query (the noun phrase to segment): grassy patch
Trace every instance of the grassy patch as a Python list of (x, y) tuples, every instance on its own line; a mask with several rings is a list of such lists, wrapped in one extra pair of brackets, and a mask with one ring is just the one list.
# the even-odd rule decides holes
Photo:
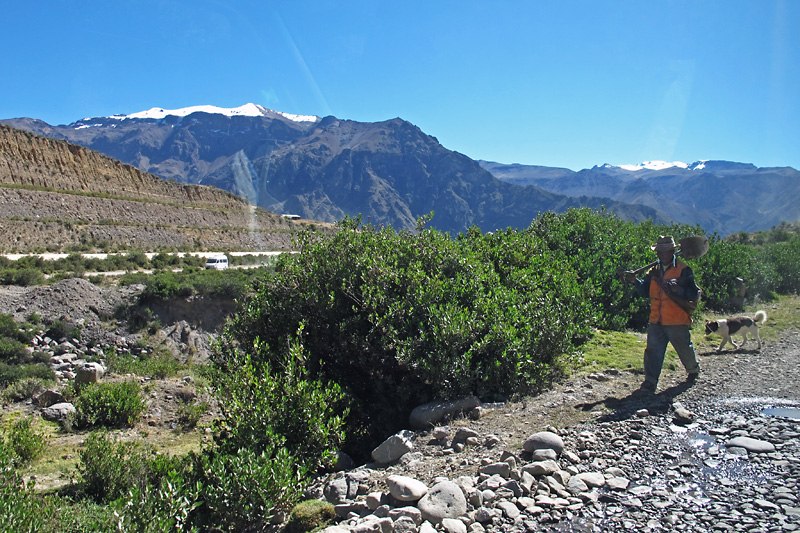
[[(573, 369), (578, 374), (614, 369), (641, 371), (643, 367), (643, 355), (646, 344), (646, 333), (594, 330), (591, 338), (582, 348), (582, 362)], [(750, 305), (738, 314), (752, 317), (757, 310), (764, 310), (768, 316), (766, 324), (760, 327), (760, 335), (763, 341), (777, 340), (784, 331), (797, 326), (800, 321), (800, 295), (780, 296), (775, 302)], [(704, 329), (705, 320), (714, 320), (736, 315), (707, 312), (693, 324), (691, 332), (694, 345), (698, 354), (714, 351), (721, 341), (717, 335), (706, 337)], [(681, 366), (674, 348), (669, 344), (664, 363), (664, 370), (675, 370)]]

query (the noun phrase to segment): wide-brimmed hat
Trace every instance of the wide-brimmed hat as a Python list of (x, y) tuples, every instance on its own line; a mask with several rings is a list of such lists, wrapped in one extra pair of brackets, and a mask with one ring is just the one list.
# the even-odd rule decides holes
[(660, 236), (655, 244), (651, 246), (651, 249), (655, 251), (660, 251), (673, 250), (677, 247), (673, 237), (668, 235), (669, 236)]

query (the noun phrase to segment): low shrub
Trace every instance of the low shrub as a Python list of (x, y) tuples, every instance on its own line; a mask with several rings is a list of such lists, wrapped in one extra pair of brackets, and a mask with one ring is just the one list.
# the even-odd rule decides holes
[(80, 339), (81, 337), (81, 328), (70, 322), (65, 320), (56, 320), (51, 323), (45, 333), (46, 336), (59, 341), (63, 339), (73, 339), (71, 338)]
[(79, 452), (78, 471), (81, 477), (81, 484), (84, 492), (99, 502), (108, 502), (124, 496), (134, 489), (145, 490), (149, 485), (160, 486), (161, 480), (169, 472), (181, 468), (181, 460), (156, 453), (155, 448), (141, 443), (120, 441), (115, 439), (105, 431), (94, 431), (85, 439), (83, 447)]
[(41, 364), (10, 364), (0, 361), (0, 386), (7, 387), (15, 382), (29, 378), (38, 378), (44, 381), (55, 381), (55, 372), (48, 366)]
[(208, 402), (203, 401), (199, 402), (193, 402), (180, 404), (177, 411), (178, 423), (185, 429), (191, 429), (195, 428), (201, 417), (208, 412), (209, 406)]
[(4, 403), (10, 403), (29, 400), (56, 383), (51, 380), (45, 380), (39, 377), (26, 377), (12, 383), (0, 393)]
[(26, 465), (42, 455), (47, 445), (47, 441), (45, 437), (33, 427), (33, 417), (24, 416), (11, 425), (9, 432), (8, 430), (6, 445), (13, 451), (17, 458), (16, 462), (20, 465)]
[(284, 529), (285, 533), (304, 533), (319, 530), (331, 524), (337, 517), (333, 504), (326, 501), (318, 500), (306, 500), (296, 505), (292, 510), (288, 520)]
[(176, 375), (181, 365), (167, 350), (158, 350), (151, 354), (141, 355), (138, 356), (130, 353), (121, 353), (111, 352), (106, 355), (106, 364), (109, 372), (119, 374), (132, 374), (149, 377), (156, 379), (162, 379)]
[(258, 281), (253, 295), (235, 316), (227, 334), (251, 354), (253, 362), (267, 362), (272, 373), (280, 373), (292, 358), (288, 349), (299, 325), (305, 323), (301, 341), (310, 379), (339, 385), (352, 402), (347, 424), (348, 452), (354, 455), (365, 454), (381, 440), (402, 428), (413, 408), (428, 401), (477, 394), (483, 401), (533, 393), (561, 374), (558, 361), (575, 350), (575, 341), (586, 336), (590, 307), (574, 271), (565, 262), (559, 262), (534, 232), (507, 232), (484, 236), (474, 229), (455, 240), (437, 231), (424, 230), (417, 234), (361, 226), (359, 221), (347, 220), (336, 234), (328, 239), (305, 233), (300, 242), (301, 254), (281, 256), (273, 275), (265, 275)]
[(233, 454), (224, 454), (211, 450), (193, 456), (194, 466), (194, 479), (202, 485), (201, 504), (197, 509), (198, 515), (196, 525), (218, 528), (224, 531), (242, 531), (249, 525), (265, 518), (275, 509), (288, 510), (301, 497), (307, 472), (298, 468), (293, 456), (277, 443), (258, 452), (245, 448), (238, 450)]
[(114, 502), (113, 507), (118, 518), (117, 526), (120, 531), (135, 531), (139, 533), (159, 533), (175, 531), (197, 531), (197, 528), (192, 526), (196, 509), (202, 505), (202, 485), (185, 480), (178, 472), (170, 471), (157, 483), (149, 484), (143, 488), (134, 487), (122, 498)]
[(146, 404), (141, 394), (140, 386), (133, 380), (119, 382), (92, 383), (80, 392), (75, 402), (76, 413), (75, 411), (74, 426), (79, 428), (101, 426), (111, 427), (132, 426), (145, 410)]

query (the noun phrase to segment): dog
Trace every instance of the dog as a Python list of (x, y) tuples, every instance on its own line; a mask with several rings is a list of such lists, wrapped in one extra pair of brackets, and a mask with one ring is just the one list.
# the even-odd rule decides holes
[[(757, 342), (759, 351), (763, 345), (759, 335), (758, 326), (759, 321), (763, 325), (767, 319), (766, 311), (760, 310), (755, 313), (753, 318), (742, 316), (734, 318), (723, 319), (715, 321), (706, 321), (705, 328), (705, 333), (707, 336), (715, 333), (722, 337), (722, 342), (716, 352), (720, 352), (725, 344), (729, 342), (737, 349), (742, 347), (747, 341), (749, 332)], [(732, 334), (741, 334), (743, 338), (743, 342), (738, 345), (732, 340)]]

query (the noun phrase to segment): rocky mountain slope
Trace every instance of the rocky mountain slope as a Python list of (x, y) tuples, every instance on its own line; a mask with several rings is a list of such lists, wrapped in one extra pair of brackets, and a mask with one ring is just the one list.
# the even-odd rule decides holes
[(699, 225), (708, 232), (717, 232), (724, 236), (739, 232), (750, 232), (768, 229), (778, 225), (783, 221), (792, 222), (800, 219), (800, 171), (790, 167), (770, 168), (758, 168), (751, 164), (722, 161), (697, 162), (691, 165), (641, 165), (634, 167), (603, 165), (575, 172), (568, 169), (523, 165), (509, 165), (481, 160), (480, 165), (499, 179), (515, 184), (536, 186), (553, 193), (571, 196), (597, 196), (644, 205), (667, 213), (678, 222)]
[(9, 252), (58, 251), (65, 249), (109, 249), (133, 247), (148, 251), (176, 248), (198, 250), (279, 250), (292, 248), (292, 235), (299, 229), (299, 225), (273, 213), (251, 206), (247, 201), (228, 192), (211, 187), (169, 182), (86, 148), (0, 125), (0, 249)]
[(305, 218), (329, 222), (361, 214), (366, 222), (391, 225), (397, 229), (414, 229), (417, 219), (434, 211), (432, 227), (453, 233), (462, 232), (474, 224), (486, 232), (505, 227), (525, 228), (542, 211), (563, 211), (572, 206), (605, 207), (625, 219), (667, 221), (657, 209), (605, 198), (589, 197), (569, 197), (529, 186), (517, 186), (496, 179), (472, 159), (443, 147), (437, 140), (401, 118), (374, 123), (363, 123), (328, 117), (319, 120), (291, 117), (250, 104), (232, 111), (260, 109), (259, 113), (183, 112), (179, 110), (85, 119), (69, 125), (52, 126), (35, 119), (15, 119), (2, 121), (12, 126), (86, 146), (166, 179), (216, 186), (247, 198), (253, 204), (280, 213), (296, 213)]

